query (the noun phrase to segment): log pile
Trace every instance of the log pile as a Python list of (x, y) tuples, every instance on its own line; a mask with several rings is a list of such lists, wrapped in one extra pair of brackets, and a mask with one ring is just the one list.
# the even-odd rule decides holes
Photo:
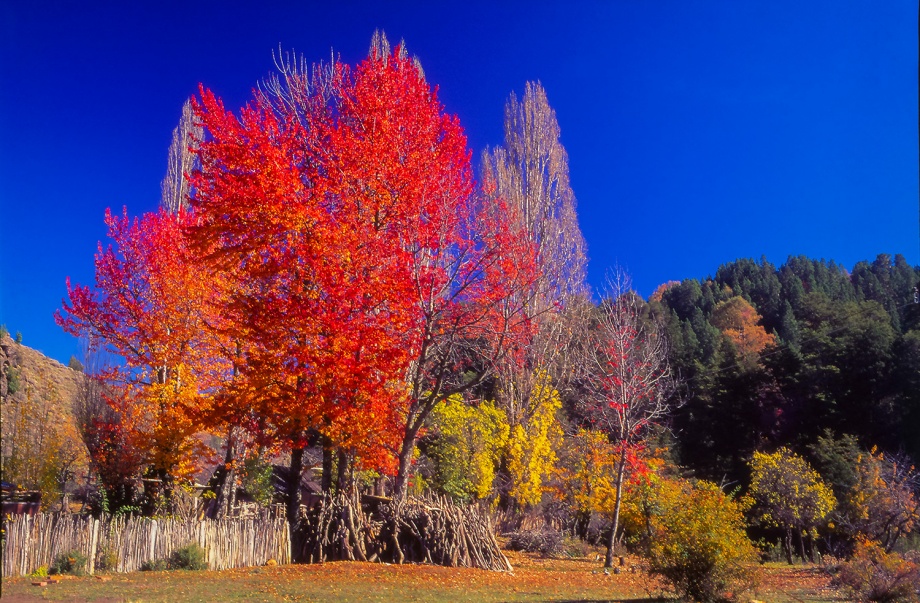
[(498, 547), (489, 517), (474, 507), (460, 505), (445, 497), (428, 496), (421, 498), (412, 498), (400, 503), (376, 497), (359, 498), (355, 493), (324, 498), (302, 518), (297, 543), (300, 560), (310, 563), (340, 560), (377, 561), (396, 563), (424, 563), (454, 567), (470, 567), (496, 571), (511, 571), (511, 566)]

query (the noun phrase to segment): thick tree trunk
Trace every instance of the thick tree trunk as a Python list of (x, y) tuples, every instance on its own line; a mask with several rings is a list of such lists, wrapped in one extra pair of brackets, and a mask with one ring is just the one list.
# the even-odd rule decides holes
[(297, 526), (299, 519), (299, 512), (301, 499), (300, 492), (300, 485), (303, 468), (303, 463), (304, 447), (300, 446), (292, 449), (291, 454), (290, 469), (287, 481), (287, 505), (286, 512), (287, 518), (292, 530)]
[(175, 513), (174, 486), (174, 479), (171, 474), (164, 470), (162, 473), (161, 478), (163, 482), (163, 493), (165, 504), (167, 514), (171, 515)]
[(217, 493), (214, 517), (221, 518), (231, 514), (236, 485), (235, 461), (236, 451), (236, 444), (234, 431), (232, 427), (228, 432), (227, 449), (223, 466), (218, 472), (218, 482), (216, 486)]
[(346, 492), (350, 486), (349, 482), (350, 470), (350, 460), (348, 454), (340, 450), (337, 457), (337, 477), (336, 484), (337, 492)]
[(607, 568), (612, 568), (616, 544), (616, 537), (618, 529), (619, 517), (621, 506), (622, 490), (625, 472), (625, 465), (626, 457), (625, 450), (621, 450), (617, 471), (616, 484), (616, 496), (612, 526), (608, 543), (604, 567)]
[(574, 522), (574, 530), (576, 537), (586, 541), (592, 512), (584, 510), (580, 510), (576, 512)]
[(398, 458), (398, 470), (394, 480), (393, 498), (398, 501), (404, 500), (407, 493), (409, 475), (411, 468), (412, 459), (415, 447), (415, 443), (418, 429), (407, 428)]

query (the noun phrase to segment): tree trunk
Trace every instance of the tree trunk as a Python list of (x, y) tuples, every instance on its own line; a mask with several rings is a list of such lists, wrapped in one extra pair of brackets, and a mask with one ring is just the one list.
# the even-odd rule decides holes
[(337, 473), (336, 488), (338, 493), (345, 492), (348, 490), (349, 486), (350, 460), (348, 454), (340, 449), (337, 458)]
[(236, 445), (233, 427), (228, 431), (227, 448), (224, 465), (218, 472), (218, 477), (216, 502), (214, 515), (218, 518), (224, 517), (230, 513), (232, 509), (232, 493), (235, 489), (236, 476), (235, 471), (235, 465)]
[(803, 564), (805, 564), (807, 561), (804, 542), (804, 536), (801, 529), (797, 530), (799, 543), (800, 556)]
[(621, 505), (623, 481), (624, 481), (626, 456), (624, 448), (620, 453), (620, 459), (618, 464), (616, 482), (616, 497), (614, 510), (613, 523), (608, 543), (604, 567), (607, 568), (612, 568), (616, 545), (616, 536), (618, 529), (619, 516)]
[(588, 529), (591, 517), (591, 512), (587, 510), (578, 510), (575, 515), (574, 524), (574, 532), (577, 537), (583, 540), (587, 540)]
[(324, 493), (331, 493), (332, 485), (333, 484), (332, 477), (334, 464), (333, 451), (331, 447), (331, 443), (328, 438), (323, 437), (321, 441), (322, 445), (322, 465), (321, 488)]
[(786, 531), (785, 537), (783, 542), (784, 544), (783, 548), (788, 562), (790, 565), (794, 565), (792, 554), (792, 528), (787, 526)]
[(416, 436), (418, 431), (417, 429), (407, 428), (398, 458), (398, 470), (394, 480), (393, 499), (399, 501), (404, 500), (407, 492), (408, 485), (408, 481), (415, 445)]
[(300, 486), (303, 467), (303, 462), (304, 448), (302, 445), (292, 449), (291, 454), (290, 469), (287, 481), (287, 504), (286, 513), (288, 521), (293, 531), (299, 520), (299, 512), (301, 499), (300, 494)]

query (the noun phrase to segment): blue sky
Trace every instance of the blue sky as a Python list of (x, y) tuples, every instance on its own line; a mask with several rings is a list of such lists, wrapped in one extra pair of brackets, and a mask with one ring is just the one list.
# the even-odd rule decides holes
[(102, 217), (107, 206), (137, 214), (156, 209), (170, 138), (184, 100), (204, 82), (236, 109), (248, 99), (252, 87), (273, 69), (272, 50), (295, 50), (311, 61), (327, 59), (333, 50), (351, 63), (365, 56), (373, 30), (380, 28), (419, 57), (447, 110), (460, 116), (476, 159), (484, 146), (501, 144), (504, 101), (529, 80), (541, 80), (560, 123), (590, 258), (589, 279), (597, 287), (615, 262), (626, 267), (643, 296), (664, 281), (711, 275), (720, 264), (742, 257), (765, 258), (779, 265), (791, 254), (833, 259), (847, 266), (882, 253), (903, 253), (911, 264), (920, 264), (918, 231), (917, 6), (913, 0), (749, 1), (610, 0), (603, 2), (181, 2), (87, 2), (6, 0), (0, 4), (0, 321), (29, 345), (65, 362), (80, 346), (52, 323), (65, 292), (64, 277), (91, 284), (96, 243), (106, 237)]

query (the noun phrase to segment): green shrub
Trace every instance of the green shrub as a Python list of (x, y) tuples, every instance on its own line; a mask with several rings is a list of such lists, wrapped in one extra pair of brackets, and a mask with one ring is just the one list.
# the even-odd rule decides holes
[(656, 510), (648, 518), (652, 534), (646, 546), (651, 572), (664, 578), (680, 598), (705, 603), (725, 600), (753, 587), (755, 582), (755, 565), (759, 556), (746, 534), (743, 509), (740, 504), (725, 494), (713, 483), (702, 481), (692, 484), (685, 480), (662, 479), (656, 486), (656, 499), (652, 508)]
[(196, 543), (189, 543), (189, 544), (173, 552), (170, 556), (168, 564), (168, 569), (199, 570), (204, 570), (208, 569), (207, 551)]
[(23, 339), (21, 332), (17, 332), (15, 336), (15, 341), (17, 344), (21, 344)]
[(58, 555), (49, 569), (49, 573), (53, 575), (60, 574), (68, 574), (78, 576), (83, 576), (86, 570), (87, 558), (79, 551), (74, 550), (69, 552)]
[(261, 505), (266, 506), (272, 503), (274, 495), (274, 487), (272, 479), (273, 473), (272, 465), (261, 458), (257, 457), (245, 459), (243, 470), (242, 481), (243, 488), (247, 491), (254, 501)]
[(49, 575), (47, 566), (40, 566), (28, 576), (31, 578), (44, 578)]
[(77, 356), (72, 355), (68, 363), (68, 367), (75, 371), (80, 372), (84, 372), (84, 367), (82, 363), (75, 357)]
[(167, 561), (164, 559), (155, 559), (155, 560), (144, 562), (140, 567), (140, 571), (166, 571), (168, 568), (169, 570)]
[(117, 569), (118, 561), (118, 557), (116, 553), (103, 550), (97, 556), (97, 560), (94, 568), (98, 571), (114, 571)]
[(858, 542), (852, 560), (842, 565), (836, 579), (837, 583), (849, 590), (855, 600), (888, 603), (917, 603), (920, 599), (917, 594), (920, 589), (920, 566), (894, 553), (887, 553), (876, 543), (866, 540)]
[(8, 394), (13, 395), (21, 389), (20, 370), (14, 367), (9, 369), (6, 376), (8, 387)]

